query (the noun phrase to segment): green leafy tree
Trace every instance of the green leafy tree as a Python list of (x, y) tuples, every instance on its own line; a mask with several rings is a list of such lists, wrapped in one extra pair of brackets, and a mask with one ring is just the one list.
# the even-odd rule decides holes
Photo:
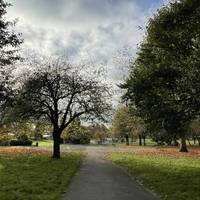
[(99, 143), (103, 143), (108, 136), (109, 136), (108, 133), (108, 128), (103, 124), (96, 123), (93, 125), (88, 127), (89, 131), (91, 132), (92, 138), (97, 140)]
[(136, 116), (131, 112), (129, 108), (125, 106), (122, 106), (118, 108), (114, 114), (112, 124), (112, 131), (115, 137), (120, 138), (125, 138), (126, 140), (127, 146), (129, 143), (129, 138), (139, 137), (139, 144), (142, 145), (142, 137), (145, 141), (144, 130), (144, 123), (142, 119)]
[(13, 62), (20, 59), (19, 55), (17, 54), (19, 45), (22, 43), (21, 36), (21, 35), (11, 30), (13, 29), (11, 29), (15, 24), (17, 22), (13, 21), (6, 21), (5, 17), (4, 17), (7, 12), (6, 9), (12, 4), (7, 3), (3, 0), (0, 0), (0, 66), (3, 66), (13, 64)]
[(75, 119), (63, 133), (61, 137), (68, 143), (79, 144), (88, 144), (90, 143), (91, 135), (90, 131), (85, 127), (81, 125), (81, 121), (78, 117), (77, 119)]
[(41, 119), (34, 121), (34, 127), (35, 125), (34, 133), (34, 137), (36, 140), (40, 140), (42, 139), (44, 134), (51, 133), (52, 131), (52, 127), (50, 123), (46, 120), (42, 120)]
[(200, 119), (198, 118), (194, 120), (191, 124), (191, 135), (194, 141), (194, 145), (195, 144), (197, 140), (199, 144), (200, 147)]
[(20, 139), (24, 140), (28, 140), (26, 139), (30, 138), (34, 131), (34, 124), (25, 122), (16, 122), (18, 123), (14, 123), (10, 124), (10, 126), (8, 128), (9, 131), (14, 134), (15, 137), (20, 140)]
[(7, 67), (11, 65), (16, 61), (20, 59), (20, 58), (18, 54), (18, 48), (19, 46), (22, 42), (21, 35), (12, 30), (12, 29), (15, 25), (15, 21), (7, 21), (5, 17), (6, 12), (7, 13), (6, 9), (11, 5), (2, 0), (0, 0), (0, 125), (4, 124), (3, 123), (3, 118), (5, 114), (5, 109), (8, 105), (9, 97), (11, 95), (12, 91), (10, 85), (10, 79), (9, 81), (10, 75), (10, 69)]
[(196, 0), (184, 0), (180, 1), (174, 1), (168, 5), (161, 8), (149, 21), (145, 38), (139, 49), (137, 58), (134, 63), (131, 64), (131, 71), (128, 80), (121, 87), (128, 90), (124, 97), (131, 105), (136, 107), (138, 112), (145, 121), (147, 123), (155, 123), (161, 130), (165, 129), (169, 135), (178, 135), (181, 139), (180, 151), (187, 152), (186, 138), (191, 121), (199, 115), (200, 95), (200, 58), (199, 54), (200, 50), (200, 39), (199, 35), (200, 29), (200, 1)]

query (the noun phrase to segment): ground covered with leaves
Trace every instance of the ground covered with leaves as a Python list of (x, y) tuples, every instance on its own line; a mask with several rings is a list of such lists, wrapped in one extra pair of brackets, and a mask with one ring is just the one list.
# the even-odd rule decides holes
[(153, 191), (158, 195), (164, 200), (199, 200), (200, 194), (200, 160), (199, 155), (200, 151), (198, 148), (194, 148), (190, 149), (190, 153), (179, 153), (177, 149), (172, 147), (168, 148), (158, 148), (152, 147), (148, 148), (134, 147), (126, 147), (128, 148), (123, 148), (123, 152), (119, 152), (109, 153), (108, 156), (111, 159), (117, 164), (129, 171), (137, 180)]
[(188, 151), (187, 153), (181, 152), (179, 152), (179, 147), (169, 146), (144, 146), (146, 147), (141, 146), (137, 146), (129, 145), (131, 146), (126, 146), (122, 145), (124, 146), (119, 146), (119, 151), (121, 152), (134, 153), (132, 154), (142, 155), (159, 156), (169, 157), (174, 158), (181, 158), (188, 157), (195, 158), (200, 158), (200, 147), (196, 146), (192, 146), (188, 147)]
[(3, 200), (56, 200), (60, 199), (61, 193), (65, 190), (71, 179), (77, 170), (80, 165), (83, 156), (79, 153), (67, 153), (63, 154), (61, 160), (51, 160), (49, 151), (42, 150), (35, 148), (0, 148), (0, 199)]

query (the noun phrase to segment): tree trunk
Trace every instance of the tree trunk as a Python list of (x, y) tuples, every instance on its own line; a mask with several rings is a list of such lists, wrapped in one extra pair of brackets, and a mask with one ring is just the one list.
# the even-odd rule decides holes
[(53, 142), (54, 140), (53, 147), (53, 156), (51, 156), (55, 159), (60, 159), (60, 135), (59, 131), (54, 131), (53, 134)]
[(125, 136), (126, 141), (126, 145), (129, 145), (129, 137), (127, 133)]
[(197, 137), (193, 136), (194, 146), (196, 143), (196, 138)]
[(181, 152), (188, 152), (186, 143), (186, 139), (185, 135), (182, 135), (181, 138), (180, 151)]
[(142, 138), (140, 134), (139, 135), (139, 146), (142, 146)]
[(145, 141), (146, 137), (144, 135), (143, 138), (143, 145), (146, 146), (146, 139)]

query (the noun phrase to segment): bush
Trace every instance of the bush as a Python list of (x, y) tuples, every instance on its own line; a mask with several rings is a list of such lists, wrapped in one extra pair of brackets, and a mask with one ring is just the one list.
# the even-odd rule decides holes
[(30, 140), (23, 140), (19, 139), (17, 140), (11, 140), (10, 142), (10, 146), (31, 146), (32, 145), (32, 141)]
[(86, 136), (84, 137), (85, 136), (81, 136), (78, 138), (74, 137), (70, 137), (67, 141), (68, 143), (75, 144), (89, 144), (90, 142), (90, 138)]
[(6, 135), (0, 135), (0, 146), (9, 146), (10, 144), (10, 138)]
[(10, 141), (0, 141), (0, 146), (9, 146), (10, 145)]

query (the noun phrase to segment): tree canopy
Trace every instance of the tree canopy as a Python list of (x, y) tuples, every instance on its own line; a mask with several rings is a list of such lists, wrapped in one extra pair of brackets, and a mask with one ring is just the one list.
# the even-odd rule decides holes
[(8, 99), (9, 101), (9, 96), (11, 93), (11, 89), (9, 83), (10, 73), (10, 69), (9, 71), (8, 66), (13, 64), (16, 61), (20, 59), (18, 52), (19, 45), (22, 43), (21, 35), (17, 33), (12, 29), (15, 25), (15, 21), (7, 21), (5, 17), (6, 12), (7, 13), (6, 9), (11, 5), (2, 0), (0, 0), (0, 126), (5, 113), (4, 112), (7, 105)]
[(59, 146), (60, 138), (62, 131), (66, 128), (76, 119), (80, 117), (85, 120), (91, 120), (96, 119), (101, 120), (105, 120), (105, 116), (109, 113), (111, 107), (109, 103), (110, 94), (107, 85), (101, 82), (99, 79), (84, 73), (83, 72), (80, 67), (77, 68), (73, 66), (68, 62), (60, 57), (47, 62), (37, 64), (36, 70), (22, 83), (19, 89), (15, 113), (18, 113), (19, 118), (39, 118), (43, 117), (49, 120), (53, 126), (54, 150), (54, 157), (60, 157)]
[(144, 133), (144, 124), (143, 120), (139, 117), (133, 114), (130, 109), (126, 106), (120, 106), (115, 112), (113, 117), (112, 126), (112, 131), (115, 137), (122, 139), (125, 138), (136, 138)]
[(3, 0), (0, 0), (0, 66), (3, 66), (12, 64), (15, 61), (20, 59), (19, 55), (17, 55), (19, 45), (22, 43), (21, 35), (12, 30), (11, 27), (13, 27), (15, 25), (16, 21), (6, 21), (5, 17), (4, 17), (7, 12), (6, 9), (12, 4), (7, 3)]
[(200, 95), (200, 58), (199, 54), (200, 50), (200, 38), (199, 34), (200, 30), (200, 2), (197, 0), (184, 0), (180, 1), (174, 1), (163, 7), (150, 19), (147, 27), (146, 36), (139, 49), (136, 60), (131, 65), (131, 69), (129, 77), (126, 82), (120, 87), (127, 89), (124, 99), (130, 102), (130, 105), (135, 106), (138, 112), (144, 119), (148, 123), (152, 123), (157, 124), (156, 128), (165, 129), (170, 135), (178, 134), (181, 138), (181, 151), (187, 151), (185, 139), (191, 121), (199, 115)]
[(90, 131), (89, 131), (88, 127), (81, 125), (81, 120), (78, 118), (76, 118), (68, 127), (63, 133), (61, 137), (62, 137), (65, 142), (75, 144), (88, 144), (90, 143), (91, 135)]

